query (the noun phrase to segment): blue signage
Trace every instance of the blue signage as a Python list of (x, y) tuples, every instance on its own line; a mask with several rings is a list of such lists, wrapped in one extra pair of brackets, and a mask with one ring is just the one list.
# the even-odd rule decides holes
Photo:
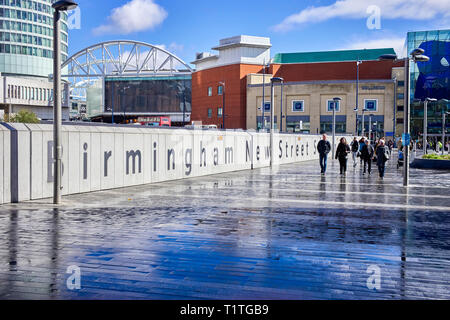
[(405, 132), (402, 136), (403, 147), (404, 146), (409, 146), (410, 144), (410, 134), (405, 134)]
[(394, 132), (387, 132), (384, 134), (388, 137), (393, 137), (394, 136)]

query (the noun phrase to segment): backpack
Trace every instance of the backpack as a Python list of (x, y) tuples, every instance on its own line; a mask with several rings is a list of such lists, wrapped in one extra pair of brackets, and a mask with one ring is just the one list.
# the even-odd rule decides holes
[(384, 152), (384, 157), (385, 161), (389, 160), (390, 158), (390, 154), (388, 150), (386, 148)]

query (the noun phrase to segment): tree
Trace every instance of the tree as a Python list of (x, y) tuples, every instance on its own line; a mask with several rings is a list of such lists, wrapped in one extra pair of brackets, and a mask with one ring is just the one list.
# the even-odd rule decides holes
[(16, 114), (12, 113), (14, 114), (5, 115), (4, 119), (6, 122), (25, 123), (38, 123), (41, 121), (37, 118), (36, 114), (30, 111), (25, 110), (21, 110)]

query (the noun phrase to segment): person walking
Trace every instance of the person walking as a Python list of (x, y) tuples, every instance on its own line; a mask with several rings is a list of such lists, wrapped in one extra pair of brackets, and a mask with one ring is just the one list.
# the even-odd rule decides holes
[(347, 161), (348, 155), (351, 151), (349, 146), (345, 138), (343, 137), (342, 137), (336, 151), (336, 155), (335, 158), (339, 160), (340, 166), (340, 173), (341, 175), (345, 175), (347, 170)]
[(368, 174), (371, 175), (372, 161), (374, 154), (374, 149), (372, 145), (371, 146), (370, 141), (367, 140), (365, 144), (362, 149), (361, 154), (361, 158), (363, 159), (364, 163), (363, 175), (365, 175), (366, 171), (366, 167), (368, 170)]
[[(363, 136), (359, 141), (359, 150), (361, 153), (362, 148), (365, 144), (365, 139)], [(362, 161), (363, 161), (361, 157), (360, 159), (360, 163), (362, 166)]]
[(327, 164), (327, 159), (328, 155), (331, 150), (331, 145), (329, 141), (327, 139), (327, 135), (323, 134), (322, 140), (320, 140), (317, 146), (317, 149), (319, 153), (319, 157), (321, 170), (321, 174), (324, 175), (326, 174)]
[(357, 158), (358, 154), (360, 151), (360, 147), (359, 143), (356, 136), (355, 138), (354, 136), (353, 142), (352, 140), (350, 147), (351, 145), (352, 156), (353, 162), (353, 166), (356, 167), (357, 165)]
[(380, 140), (378, 145), (376, 149), (377, 164), (380, 178), (384, 178), (385, 170), (385, 164), (388, 159), (389, 161), (389, 153), (387, 149), (386, 150), (385, 142), (384, 140)]

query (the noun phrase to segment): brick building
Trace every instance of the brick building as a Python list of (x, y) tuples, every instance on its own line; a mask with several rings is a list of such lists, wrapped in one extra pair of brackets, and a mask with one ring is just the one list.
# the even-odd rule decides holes
[[(279, 120), (283, 118), (282, 131), (316, 133), (329, 131), (331, 127), (330, 100), (338, 95), (342, 100), (337, 116), (337, 132), (354, 133), (356, 129), (357, 118), (360, 134), (362, 130), (362, 111), (365, 107), (364, 132), (369, 133), (369, 116), (375, 127), (370, 128), (379, 135), (397, 135), (404, 129), (396, 124), (394, 130), (394, 119), (401, 123), (403, 113), (397, 114), (398, 110), (403, 110), (403, 62), (379, 61), (380, 55), (396, 53), (392, 48), (277, 54), (271, 60), (270, 51), (270, 38), (240, 36), (221, 40), (219, 46), (211, 49), (219, 51), (217, 55), (206, 53), (197, 54), (197, 59), (193, 63), (197, 68), (192, 77), (192, 120), (199, 120), (206, 124), (215, 124), (221, 127), (223, 108), (223, 93), (225, 93), (226, 121), (226, 128), (259, 129), (270, 126), (270, 78), (275, 77), (284, 78), (283, 107), (282, 117), (280, 107), (280, 89), (276, 87), (275, 94), (274, 116), (275, 127), (279, 129), (281, 124)], [(359, 81), (358, 100), (356, 97), (357, 61), (359, 61)], [(358, 118), (354, 110), (358, 102), (359, 109)], [(265, 82), (264, 106), (263, 110), (263, 82)], [(264, 72), (267, 76), (263, 77), (263, 65), (268, 64)], [(266, 124), (263, 124), (263, 111)]]

